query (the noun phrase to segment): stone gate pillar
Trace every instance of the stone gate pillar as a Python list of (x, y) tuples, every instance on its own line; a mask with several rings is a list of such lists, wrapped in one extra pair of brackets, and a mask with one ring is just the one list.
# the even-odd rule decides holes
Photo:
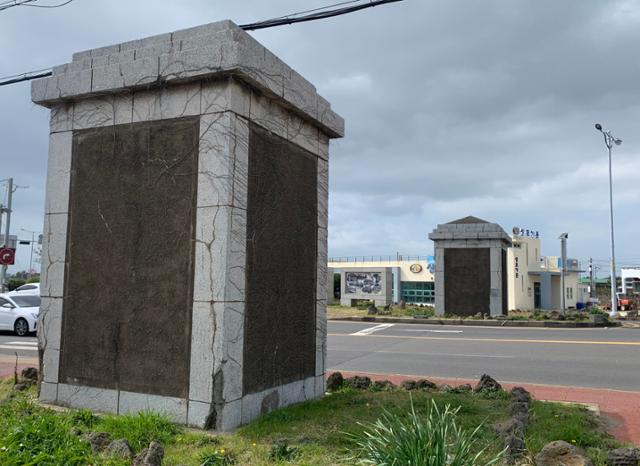
[(38, 335), (44, 364), (40, 398), (49, 403), (115, 413), (126, 413), (149, 409), (165, 412), (176, 422), (226, 431), (278, 407), (323, 395), (326, 342), (328, 149), (330, 139), (344, 136), (344, 122), (316, 92), (315, 87), (230, 21), (221, 22), (73, 54), (71, 63), (55, 67), (52, 76), (32, 82), (32, 101), (51, 109), (50, 136), (42, 269), (42, 304)]
[(463, 316), (471, 316), (479, 313), (494, 316), (507, 314), (507, 274), (506, 256), (507, 248), (511, 246), (511, 237), (497, 224), (489, 222), (471, 216), (440, 225), (429, 234), (429, 238), (434, 241), (434, 247), (436, 263), (435, 267), (435, 306), (437, 315), (449, 314)]

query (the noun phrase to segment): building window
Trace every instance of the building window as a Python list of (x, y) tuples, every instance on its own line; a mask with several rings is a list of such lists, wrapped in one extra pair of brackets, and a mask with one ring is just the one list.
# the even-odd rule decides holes
[(401, 299), (407, 303), (420, 304), (433, 304), (435, 301), (434, 282), (407, 282), (403, 281), (401, 284)]
[(530, 296), (531, 298), (532, 292), (532, 291), (531, 287), (528, 287), (527, 293), (529, 298)]
[(569, 286), (566, 290), (566, 298), (569, 299), (573, 299), (573, 289), (570, 287)]

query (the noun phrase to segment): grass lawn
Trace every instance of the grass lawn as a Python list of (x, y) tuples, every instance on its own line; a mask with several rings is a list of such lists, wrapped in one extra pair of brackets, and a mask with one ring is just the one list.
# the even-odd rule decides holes
[[(459, 406), (458, 421), (462, 427), (472, 429), (482, 423), (480, 441), (473, 447), (479, 450), (487, 446), (486, 455), (490, 456), (502, 450), (501, 442), (490, 426), (509, 417), (509, 400), (505, 393), (493, 395), (417, 392), (396, 391), (390, 392), (357, 391), (348, 389), (327, 396), (322, 400), (306, 402), (270, 413), (232, 434), (212, 435), (172, 425), (161, 416), (149, 413), (132, 416), (95, 416), (87, 411), (55, 411), (41, 407), (35, 398), (35, 393), (32, 389), (0, 403), (0, 465), (82, 465), (86, 464), (119, 466), (129, 463), (91, 454), (89, 445), (71, 432), (74, 427), (83, 431), (108, 432), (113, 439), (126, 438), (137, 453), (152, 440), (159, 440), (165, 447), (165, 465), (315, 465), (319, 466), (355, 464), (352, 440), (345, 434), (362, 431), (359, 423), (374, 422), (384, 410), (406, 414), (410, 407), (410, 395), (417, 412), (425, 412), (432, 398), (440, 405)], [(588, 450), (596, 465), (604, 465), (604, 450), (617, 445), (601, 428), (597, 419), (587, 410), (574, 406), (534, 402), (527, 439), (530, 454), (535, 454), (550, 440), (565, 440)], [(1, 382), (0, 387), (10, 387), (11, 380)]]

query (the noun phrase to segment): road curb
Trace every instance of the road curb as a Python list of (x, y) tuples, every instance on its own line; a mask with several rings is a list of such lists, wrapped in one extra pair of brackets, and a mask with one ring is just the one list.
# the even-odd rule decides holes
[(329, 321), (373, 322), (386, 323), (420, 324), (439, 325), (473, 326), (490, 327), (520, 327), (543, 328), (601, 328), (620, 327), (621, 323), (616, 321), (603, 323), (562, 321), (535, 321), (513, 320), (476, 320), (454, 319), (414, 318), (388, 317), (379, 317), (367, 316), (365, 317), (348, 317), (328, 318)]

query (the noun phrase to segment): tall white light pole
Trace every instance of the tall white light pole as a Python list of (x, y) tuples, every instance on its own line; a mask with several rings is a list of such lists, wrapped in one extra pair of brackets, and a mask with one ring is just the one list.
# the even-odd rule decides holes
[(611, 131), (604, 131), (602, 127), (599, 123), (596, 123), (594, 128), (603, 134), (605, 144), (608, 150), (609, 170), (609, 183), (610, 205), (610, 219), (611, 251), (611, 309), (610, 316), (613, 317), (617, 316), (617, 295), (616, 297), (617, 287), (615, 256), (614, 225), (613, 212), (612, 187), (612, 148), (614, 144), (619, 146), (622, 142), (622, 140), (614, 137), (611, 133)]
[(30, 260), (29, 264), (28, 277), (31, 278), (32, 276), (32, 272), (33, 256), (35, 239), (35, 235), (37, 232), (21, 228), (21, 231), (24, 231), (32, 234), (30, 244), (31, 249), (30, 254)]
[(567, 252), (566, 244), (568, 237), (568, 233), (564, 233), (559, 236), (559, 238), (561, 241), (561, 259), (562, 263), (561, 272), (561, 288), (562, 292), (561, 297), (561, 306), (562, 314), (564, 315), (566, 311), (566, 298), (567, 290), (566, 292), (565, 282), (567, 257), (566, 250)]

